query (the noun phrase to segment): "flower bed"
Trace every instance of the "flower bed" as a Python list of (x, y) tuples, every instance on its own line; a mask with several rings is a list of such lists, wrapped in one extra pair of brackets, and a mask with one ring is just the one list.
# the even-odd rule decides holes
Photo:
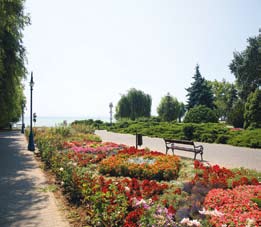
[(218, 215), (211, 215), (210, 219), (210, 223), (215, 227), (224, 226), (233, 226), (237, 227), (254, 226), (261, 226), (261, 212), (256, 203), (250, 200), (256, 197), (261, 199), (261, 188), (260, 184), (255, 186), (239, 186), (231, 190), (215, 189), (211, 190), (208, 194), (205, 199), (204, 206), (208, 209), (212, 210), (216, 209), (221, 213)]
[[(68, 129), (59, 130), (43, 131), (36, 133), (36, 142), (40, 150), (40, 154), (46, 168), (50, 168), (56, 176), (57, 180), (69, 200), (73, 203), (84, 208), (85, 212), (82, 225), (93, 226), (122, 226), (129, 227), (152, 226), (158, 227), (169, 226), (185, 227), (190, 226), (199, 226), (206, 227), (227, 225), (227, 227), (241, 227), (241, 223), (248, 224), (255, 219), (254, 227), (260, 224), (256, 217), (261, 214), (256, 202), (261, 196), (255, 192), (260, 190), (259, 181), (260, 173), (244, 169), (231, 170), (216, 165), (212, 166), (195, 161), (193, 166), (191, 161), (189, 165), (185, 165), (183, 160), (177, 157), (147, 150), (139, 150), (111, 143), (101, 143), (97, 137), (88, 135), (87, 139), (83, 134), (67, 135)], [(185, 173), (183, 168), (189, 168), (194, 175), (185, 182), (181, 182), (179, 176)], [(241, 222), (236, 222), (238, 213), (242, 214), (240, 218)], [(239, 211), (232, 212), (239, 207)], [(243, 214), (247, 210), (251, 213)], [(60, 132), (56, 136), (55, 132)]]
[(104, 174), (108, 174), (112, 176), (125, 176), (132, 177), (140, 179), (168, 180), (172, 180), (177, 178), (180, 166), (180, 159), (176, 156), (165, 155), (161, 153), (157, 152), (152, 152), (144, 150), (138, 150), (133, 147), (124, 150), (120, 151), (117, 155), (109, 157), (101, 161), (99, 168), (100, 173)]

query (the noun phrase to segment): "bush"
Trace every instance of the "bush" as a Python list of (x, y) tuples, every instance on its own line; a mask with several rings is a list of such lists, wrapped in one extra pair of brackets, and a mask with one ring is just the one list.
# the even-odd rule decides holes
[(193, 134), (195, 130), (195, 127), (191, 124), (186, 124), (188, 125), (184, 125), (183, 130), (183, 134), (184, 132), (185, 139), (192, 140), (193, 138)]
[(218, 118), (215, 113), (214, 111), (207, 107), (203, 105), (199, 105), (195, 107), (190, 109), (187, 113), (184, 119), (184, 122), (193, 123), (207, 123), (209, 122), (216, 123), (218, 122)]
[(237, 146), (242, 146), (256, 148), (261, 148), (261, 129), (256, 129), (252, 130), (244, 130), (232, 132), (230, 132), (231, 137), (228, 141), (229, 144)]
[(215, 142), (221, 144), (226, 144), (228, 140), (230, 137), (231, 136), (225, 135), (219, 135), (216, 140)]
[(256, 90), (256, 91), (250, 94), (245, 105), (245, 110), (244, 117), (245, 121), (244, 124), (244, 128), (249, 128), (247, 127), (256, 128), (261, 128), (261, 90), (257, 89)]
[(227, 121), (228, 123), (233, 125), (236, 128), (243, 128), (244, 122), (244, 110), (245, 108), (243, 102), (239, 100), (233, 107), (231, 111), (228, 115), (228, 119)]
[(202, 142), (213, 143), (216, 139), (216, 138), (215, 134), (207, 133), (205, 133), (201, 135), (201, 140)]

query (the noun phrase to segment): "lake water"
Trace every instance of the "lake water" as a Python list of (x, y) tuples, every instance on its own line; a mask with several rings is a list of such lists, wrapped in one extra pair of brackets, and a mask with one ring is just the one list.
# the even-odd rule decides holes
[[(52, 127), (60, 124), (64, 122), (65, 120), (69, 124), (76, 120), (84, 120), (88, 119), (101, 120), (107, 122), (109, 122), (109, 117), (65, 117), (45, 117), (37, 116), (37, 120), (35, 126), (43, 126)], [(25, 125), (28, 126), (30, 125), (30, 117), (25, 117)], [(21, 124), (21, 121), (17, 123), (20, 124)]]

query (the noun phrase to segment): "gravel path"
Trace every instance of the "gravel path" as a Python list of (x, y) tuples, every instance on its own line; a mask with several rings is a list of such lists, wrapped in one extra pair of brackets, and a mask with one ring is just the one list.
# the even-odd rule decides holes
[[(211, 144), (198, 142), (197, 145), (202, 144), (204, 148), (204, 154), (203, 156), (204, 160), (212, 164), (218, 164), (222, 166), (230, 168), (237, 167), (243, 167), (247, 168), (254, 169), (261, 171), (261, 149), (256, 149), (241, 147), (237, 147), (229, 145), (217, 144)], [(135, 136), (128, 134), (122, 134), (110, 132), (103, 130), (97, 130), (95, 133), (101, 137), (103, 141), (108, 141), (112, 142), (125, 144), (131, 146), (135, 146)], [(148, 148), (155, 151), (165, 152), (165, 144), (163, 139), (157, 138), (152, 138), (144, 136), (143, 139), (143, 146), (140, 148)], [(185, 157), (191, 158), (195, 157), (193, 153), (182, 151), (175, 151), (175, 154)], [(200, 158), (199, 154), (196, 158)]]
[(69, 224), (62, 217), (61, 205), (56, 200), (51, 192), (44, 192), (43, 189), (47, 189), (47, 185), (46, 180), (42, 171), (39, 167), (32, 152), (27, 151), (27, 144), (24, 136), (19, 132), (12, 131), (10, 132), (0, 132), (0, 211), (0, 227), (69, 227)]

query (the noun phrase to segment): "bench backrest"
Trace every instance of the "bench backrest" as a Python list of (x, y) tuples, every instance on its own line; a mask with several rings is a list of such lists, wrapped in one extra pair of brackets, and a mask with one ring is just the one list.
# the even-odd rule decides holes
[(193, 145), (194, 147), (194, 142), (192, 141), (183, 140), (169, 139), (164, 139), (166, 143), (176, 143), (180, 144)]

